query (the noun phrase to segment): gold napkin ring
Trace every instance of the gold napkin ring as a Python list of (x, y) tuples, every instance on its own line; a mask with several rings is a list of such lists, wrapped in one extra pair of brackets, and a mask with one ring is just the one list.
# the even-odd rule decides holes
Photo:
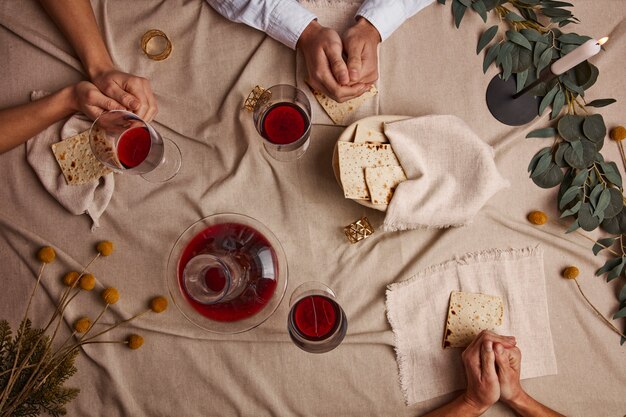
[[(165, 33), (157, 29), (153, 29), (146, 32), (142, 37), (141, 41), (141, 45), (142, 49), (147, 56), (152, 60), (159, 61), (164, 60), (170, 56), (173, 47), (171, 42)], [(148, 50), (148, 45), (151, 40), (156, 37), (159, 37), (165, 40), (166, 43), (164, 48), (161, 52), (155, 53), (150, 53)]]
[[(248, 95), (244, 102), (243, 108), (250, 112), (254, 111), (255, 107), (259, 104), (261, 100), (266, 101), (271, 97), (271, 91), (268, 91), (264, 88), (258, 85), (256, 85), (253, 89)], [(263, 99), (260, 98), (264, 95)]]
[(353, 244), (365, 239), (375, 232), (367, 218), (364, 215), (361, 219), (354, 222), (344, 228), (344, 232), (348, 240)]

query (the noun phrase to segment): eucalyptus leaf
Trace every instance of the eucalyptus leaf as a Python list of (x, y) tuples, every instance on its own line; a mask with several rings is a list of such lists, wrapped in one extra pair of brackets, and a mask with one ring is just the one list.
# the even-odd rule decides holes
[(438, 2), (439, 3), (444, 5), (446, 4), (446, 0), (437, 0)]
[(582, 190), (580, 186), (572, 186), (564, 193), (559, 202), (559, 209), (562, 210), (571, 202), (582, 193)]
[(488, 50), (485, 56), (483, 63), (483, 72), (486, 73), (490, 65), (491, 65), (498, 55), (500, 48), (500, 44), (496, 44), (491, 47)]
[(532, 178), (533, 182), (538, 186), (542, 188), (551, 188), (556, 186), (560, 184), (563, 179), (564, 174), (562, 170), (555, 163), (551, 163), (547, 171), (540, 175)]
[(607, 106), (616, 102), (616, 100), (611, 98), (607, 98), (609, 99), (597, 99), (585, 104), (588, 107), (594, 107), (599, 108)]
[(598, 114), (596, 114), (585, 117), (582, 127), (583, 132), (586, 137), (590, 140), (594, 142), (598, 142), (603, 139), (606, 135), (606, 128), (604, 120), (602, 116)]
[(548, 48), (544, 50), (544, 51), (541, 55), (538, 61), (537, 66), (537, 72), (536, 70), (537, 77), (539, 77), (543, 69), (546, 68), (551, 61), (553, 52), (552, 48)]
[(613, 317), (614, 320), (617, 319), (626, 317), (626, 307), (618, 311)]
[(554, 100), (552, 104), (552, 109), (551, 118), (552, 120), (556, 118), (560, 113), (564, 104), (565, 104), (565, 93), (561, 90), (559, 90), (556, 94)]
[(556, 95), (559, 91), (559, 87), (560, 86), (556, 85), (542, 98), (539, 108), (538, 114), (541, 116), (547, 107), (549, 105), (552, 103)]
[(554, 8), (550, 7), (548, 8), (543, 8), (541, 11), (545, 16), (553, 18), (567, 17), (571, 17), (573, 15), (570, 11), (558, 8)]
[(622, 187), (622, 178), (620, 174), (616, 164), (613, 162), (605, 162), (599, 164), (602, 171), (606, 179), (618, 187)]
[(618, 190), (614, 188), (607, 188), (609, 195), (609, 201), (607, 206), (604, 210), (604, 218), (611, 218), (615, 216), (623, 209), (624, 205), (623, 197), (622, 193)]
[(567, 114), (560, 119), (558, 123), (558, 131), (563, 139), (569, 142), (578, 141), (584, 138), (582, 127), (582, 124), (584, 120), (584, 117), (575, 115), (571, 115)]
[(604, 188), (602, 184), (597, 184), (592, 190), (592, 191), (589, 196), (589, 202), (591, 205), (594, 210), (597, 207), (598, 199)]
[(626, 283), (622, 288), (619, 294), (618, 298), (620, 302), (621, 303), (622, 303), (626, 302)]
[(537, 42), (534, 47), (533, 56), (533, 62), (535, 66), (538, 66), (540, 58), (545, 51), (550, 47), (548, 43), (543, 43)]
[(589, 170), (587, 169), (582, 169), (575, 177), (572, 182), (571, 186), (577, 186), (579, 187), (583, 185), (587, 179), (589, 175)]
[(626, 209), (622, 207), (622, 210), (616, 215), (611, 218), (605, 218), (602, 223), (602, 227), (606, 232), (614, 234), (621, 234), (626, 233)]
[(467, 7), (461, 3), (460, 2), (459, 0), (453, 0), (452, 5), (452, 13), (454, 17), (455, 27), (459, 28)]
[(614, 268), (620, 264), (622, 260), (621, 256), (620, 258), (615, 258), (607, 260), (604, 265), (595, 272), (595, 276), (600, 276), (606, 273)]
[(575, 33), (568, 33), (562, 35), (558, 37), (558, 41), (565, 44), (569, 44), (580, 45), (591, 39), (589, 36), (582, 36)]
[[(626, 257), (621, 257), (621, 262), (608, 272), (606, 279), (608, 283), (609, 282), (618, 277), (623, 271), (624, 267), (626, 264)], [(626, 308), (622, 310), (626, 312)]]
[(513, 22), (522, 22), (526, 20), (521, 16), (513, 12), (508, 12), (504, 17), (505, 19), (510, 21)]
[(531, 178), (537, 177), (545, 173), (550, 167), (552, 163), (552, 155), (548, 152), (541, 157), (538, 161), (535, 167), (531, 173)]
[(591, 75), (589, 79), (585, 84), (581, 86), (583, 90), (587, 90), (596, 83), (599, 73), (599, 71), (597, 67), (592, 64), (590, 64), (591, 70)]
[(603, 250), (609, 248), (614, 244), (615, 238), (606, 238), (602, 239), (599, 239), (592, 249), (593, 253), (597, 256), (598, 253)]
[(502, 65), (503, 62), (506, 56), (510, 56), (511, 51), (513, 50), (514, 44), (508, 41), (504, 41), (506, 42), (502, 43), (496, 61), (496, 65), (498, 66)]
[(588, 61), (584, 61), (577, 65), (572, 69), (568, 71), (569, 76), (577, 85), (582, 87), (590, 80), (593, 74), (592, 65)]
[(598, 200), (593, 215), (598, 217), (601, 212), (604, 216), (604, 213), (606, 208), (608, 207), (611, 200), (610, 190), (605, 188), (601, 193), (598, 198)]
[(553, 128), (540, 128), (542, 129), (537, 129), (530, 132), (526, 135), (526, 138), (550, 138), (555, 136), (557, 132), (557, 130)]
[(472, 0), (457, 0), (465, 6), (467, 7), (471, 7), (472, 3)]
[(533, 29), (521, 29), (520, 32), (525, 38), (532, 42), (538, 42), (545, 43), (547, 46), (547, 42), (537, 30)]
[(560, 217), (560, 218), (564, 218), (575, 214), (578, 213), (582, 204), (582, 201), (578, 201), (572, 208), (564, 211), (563, 212)]
[(571, 80), (571, 78), (567, 76), (561, 76), (559, 78), (563, 85), (571, 92), (575, 93), (578, 95), (584, 96), (584, 91), (582, 87), (575, 84), (575, 82)]
[(564, 158), (564, 155), (567, 150), (571, 148), (571, 147), (568, 142), (561, 142), (558, 146), (556, 151), (554, 154), (554, 161), (558, 166), (562, 168), (569, 167), (567, 163)]
[(511, 54), (506, 54), (508, 55), (505, 55), (503, 60), (502, 62), (502, 66), (503, 70), (502, 77), (505, 81), (511, 76), (512, 72), (512, 58)]
[(490, 41), (494, 38), (498, 31), (498, 25), (493, 25), (495, 26), (492, 26), (483, 33), (479, 39), (478, 45), (477, 46), (476, 53), (479, 54)]
[(530, 51), (532, 50), (532, 47), (529, 41), (520, 33), (512, 30), (508, 30), (506, 33), (506, 37), (512, 42)]
[(573, 7), (573, 4), (571, 3), (560, 1), (543, 1), (542, 3), (547, 6), (556, 7)]
[(489, 11), (500, 5), (502, 2), (502, 0), (483, 0), (484, 3), (487, 10)]
[(477, 0), (472, 4), (472, 8), (480, 15), (481, 19), (485, 22), (487, 21), (487, 11), (485, 6), (482, 0)]
[(548, 147), (544, 147), (535, 154), (531, 160), (527, 169), (528, 173), (534, 171), (538, 163), (539, 159), (543, 157), (545, 154), (550, 152), (552, 148)]
[(586, 168), (593, 164), (596, 151), (595, 147), (590, 141), (585, 140), (579, 141), (571, 142), (571, 149), (569, 149), (565, 152), (564, 157), (565, 161), (572, 167), (580, 169)]
[(521, 91), (524, 87), (526, 83), (527, 77), (528, 79), (529, 70), (527, 69), (525, 70), (517, 73), (516, 78), (517, 85), (516, 89), (516, 93), (517, 92)]
[(519, 73), (530, 69), (533, 65), (532, 60), (532, 55), (531, 50), (526, 49), (516, 46), (511, 54), (512, 60), (512, 73)]
[(578, 216), (578, 222), (581, 228), (586, 231), (592, 231), (596, 229), (600, 224), (599, 218), (592, 216), (590, 205), (587, 203), (583, 203), (579, 211)]
[(576, 220), (571, 224), (565, 232), (567, 234), (568, 234), (580, 228), (580, 226), (578, 220)]

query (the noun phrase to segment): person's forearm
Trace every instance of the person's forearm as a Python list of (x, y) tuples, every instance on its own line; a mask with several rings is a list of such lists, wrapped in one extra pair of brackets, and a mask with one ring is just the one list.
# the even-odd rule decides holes
[(422, 417), (456, 417), (460, 416), (469, 417), (477, 417), (483, 414), (487, 410), (480, 410), (466, 401), (464, 396), (462, 395), (451, 402), (437, 409), (430, 412)]
[(0, 154), (5, 152), (25, 142), (54, 123), (72, 114), (77, 110), (74, 95), (74, 86), (63, 89), (39, 100), (15, 107), (3, 110), (0, 110)]
[(39, 0), (43, 7), (59, 28), (77, 53), (89, 77), (93, 79), (99, 74), (106, 72), (114, 68), (111, 58), (107, 50), (100, 32), (89, 0)]
[(524, 392), (515, 399), (505, 403), (520, 416), (523, 417), (564, 417), (563, 415), (551, 409), (540, 403)]

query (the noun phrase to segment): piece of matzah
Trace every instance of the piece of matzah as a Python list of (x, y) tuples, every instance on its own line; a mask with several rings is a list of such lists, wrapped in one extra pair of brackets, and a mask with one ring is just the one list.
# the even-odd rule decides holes
[(444, 335), (443, 344), (443, 348), (467, 347), (482, 330), (493, 330), (503, 322), (504, 309), (501, 297), (476, 293), (452, 292), (450, 298), (449, 308)]
[(335, 124), (341, 123), (346, 116), (357, 109), (368, 99), (374, 96), (379, 92), (373, 84), (369, 90), (365, 91), (361, 96), (354, 98), (342, 103), (339, 103), (328, 97), (323, 93), (312, 90), (313, 94), (324, 110)]
[(369, 142), (370, 143), (387, 143), (388, 141), (386, 137), (383, 132), (382, 122), (360, 122), (357, 124), (354, 142), (357, 143)]
[(77, 135), (65, 139), (59, 142), (52, 144), (52, 150), (66, 180), (69, 185), (82, 185), (98, 179), (102, 176), (111, 172), (111, 170), (98, 161), (92, 152), (89, 141), (89, 131), (85, 131)]
[(365, 174), (364, 169), (367, 167), (386, 166), (390, 165), (395, 166), (399, 166), (399, 162), (390, 145), (386, 144), (352, 143), (353, 142), (338, 141), (338, 153), (340, 178), (345, 197), (353, 199), (369, 199), (370, 196), (365, 179)]
[(373, 204), (389, 204), (396, 188), (399, 183), (407, 179), (405, 174), (401, 166), (381, 166), (377, 167), (365, 167), (365, 178), (368, 190), (370, 195), (370, 199)]

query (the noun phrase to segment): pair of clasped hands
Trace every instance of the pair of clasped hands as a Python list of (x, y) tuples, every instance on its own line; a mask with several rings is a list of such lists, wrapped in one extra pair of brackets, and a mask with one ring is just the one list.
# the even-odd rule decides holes
[(314, 19), (301, 34), (296, 47), (302, 51), (308, 71), (307, 83), (315, 90), (323, 93), (339, 102), (343, 102), (361, 95), (378, 79), (378, 45), (381, 41), (379, 31), (366, 19), (359, 16), (357, 22), (341, 36), (335, 31), (321, 25)]

